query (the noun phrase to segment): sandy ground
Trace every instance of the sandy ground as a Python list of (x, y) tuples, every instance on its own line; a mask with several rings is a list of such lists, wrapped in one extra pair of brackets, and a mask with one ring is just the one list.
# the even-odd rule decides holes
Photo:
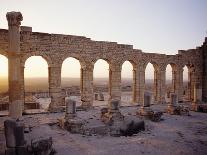
[[(25, 134), (25, 138), (29, 141), (34, 138), (42, 136), (52, 136), (54, 143), (54, 147), (59, 155), (66, 155), (70, 154), (75, 155), (123, 155), (127, 154), (130, 155), (139, 155), (139, 154), (156, 155), (206, 155), (207, 149), (207, 114), (195, 112), (191, 112), (191, 116), (181, 116), (169, 115), (165, 113), (161, 122), (157, 122), (145, 121), (146, 126), (146, 130), (135, 135), (130, 137), (115, 137), (95, 135), (90, 136), (86, 136), (78, 134), (72, 134), (67, 131), (60, 128), (56, 125), (48, 125), (53, 122), (57, 122), (57, 119), (63, 117), (64, 113), (37, 114), (35, 115), (27, 115), (22, 118), (26, 126), (32, 126), (32, 131)], [(99, 120), (100, 116), (100, 107), (95, 107), (94, 109), (86, 112), (82, 111), (78, 111), (78, 117), (88, 120), (91, 125), (99, 123), (103, 123)], [(9, 117), (0, 117), (0, 154), (3, 154), (3, 150), (5, 146), (5, 140), (3, 128), (3, 121)], [(125, 115), (134, 115), (139, 107), (122, 107), (121, 112)], [(163, 110), (163, 112), (167, 105), (153, 105), (152, 108), (155, 109)]]

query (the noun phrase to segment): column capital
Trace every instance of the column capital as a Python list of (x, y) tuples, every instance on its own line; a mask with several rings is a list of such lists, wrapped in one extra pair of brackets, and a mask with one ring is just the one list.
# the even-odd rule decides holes
[(8, 26), (15, 26), (19, 27), (21, 24), (22, 19), (23, 21), (23, 17), (21, 13), (22, 12), (8, 12), (6, 15), (7, 20), (8, 22)]

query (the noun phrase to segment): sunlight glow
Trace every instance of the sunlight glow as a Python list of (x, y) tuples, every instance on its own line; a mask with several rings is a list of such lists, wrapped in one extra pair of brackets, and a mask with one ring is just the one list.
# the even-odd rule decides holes
[(186, 65), (183, 69), (183, 81), (188, 81), (188, 67)]
[(133, 68), (132, 64), (128, 61), (125, 61), (122, 66), (121, 77), (124, 78), (128, 78), (132, 79), (133, 77)]
[(81, 66), (80, 65), (79, 60), (78, 60), (74, 58), (70, 57), (66, 59), (65, 59), (62, 65), (61, 77), (67, 77), (76, 78), (80, 78), (80, 70)]
[(99, 59), (99, 61), (98, 59), (94, 65), (94, 71), (93, 72), (94, 78), (108, 78), (109, 76), (109, 65), (105, 60)]
[(5, 56), (1, 55), (0, 56), (0, 78), (3, 77), (8, 77), (8, 60)]
[(48, 77), (48, 65), (45, 59), (44, 59), (40, 56), (33, 56), (29, 58), (28, 58), (25, 63), (25, 67), (24, 74), (25, 78), (38, 77)]
[(166, 80), (171, 80), (172, 82), (172, 68), (170, 64), (168, 64), (166, 68)]
[(145, 79), (154, 79), (154, 68), (152, 64), (150, 63), (148, 63), (147, 67), (146, 65), (145, 74)]

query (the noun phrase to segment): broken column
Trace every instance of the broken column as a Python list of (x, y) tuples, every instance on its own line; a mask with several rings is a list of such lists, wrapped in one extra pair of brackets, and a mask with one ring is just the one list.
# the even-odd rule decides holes
[(115, 100), (111, 100), (110, 107), (106, 111), (104, 107), (105, 112), (104, 113), (102, 109), (101, 113), (102, 112), (101, 116), (101, 120), (105, 123), (107, 124), (111, 124), (118, 121), (123, 121), (124, 117), (119, 110), (120, 102), (119, 100), (113, 99)]
[(10, 120), (6, 120), (4, 123), (5, 132), (6, 144), (7, 147), (5, 153), (7, 155), (15, 155), (17, 154), (26, 155), (26, 148), (25, 144), (26, 144), (24, 137), (24, 127), (22, 123), (18, 122), (17, 121), (13, 119), (8, 119)]
[(66, 100), (65, 98), (66, 108), (66, 113), (65, 118), (66, 120), (75, 118), (76, 114), (76, 102), (74, 100), (67, 98)]
[(82, 120), (76, 117), (77, 116), (76, 113), (76, 101), (67, 98), (65, 101), (66, 103), (66, 112), (64, 122), (64, 128), (72, 133), (82, 133), (83, 131), (83, 124)]
[(147, 92), (144, 92), (144, 103), (141, 108), (139, 112), (137, 112), (141, 115), (146, 115), (146, 113), (150, 112), (148, 111), (153, 111), (150, 109), (151, 101), (151, 97), (152, 99), (151, 93)]
[(143, 117), (147, 119), (149, 119), (153, 121), (160, 121), (161, 117), (163, 113), (159, 111), (154, 111), (150, 108), (151, 102), (151, 97), (152, 99), (151, 94), (152, 93), (146, 92), (144, 94), (144, 104), (137, 113), (137, 115)]
[(6, 16), (8, 21), (9, 42), (8, 53), (9, 75), (9, 113), (10, 117), (14, 118), (18, 118), (22, 116), (22, 108), (24, 103), (22, 86), (21, 73), (21, 63), (20, 59), (21, 55), (20, 48), (20, 28), (21, 22), (23, 19), (22, 14), (19, 12), (8, 12)]
[(95, 100), (98, 100), (98, 94), (96, 93), (93, 95), (95, 96)]
[(171, 93), (170, 96), (170, 101), (167, 107), (167, 113), (172, 114), (174, 114), (174, 110), (177, 105), (177, 95), (173, 93)]
[(100, 101), (104, 101), (104, 97), (103, 93), (99, 93), (98, 96), (98, 100)]
[(174, 93), (171, 94), (170, 103), (168, 105), (167, 109), (167, 113), (174, 115), (189, 115), (189, 108), (188, 106), (178, 105), (177, 102), (178, 102), (177, 99), (177, 95)]

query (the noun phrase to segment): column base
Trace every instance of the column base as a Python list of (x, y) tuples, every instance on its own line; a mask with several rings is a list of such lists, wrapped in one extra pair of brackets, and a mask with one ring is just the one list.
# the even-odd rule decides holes
[(159, 111), (154, 111), (149, 107), (144, 107), (142, 106), (137, 113), (137, 115), (150, 120), (155, 122), (159, 122), (161, 119), (161, 115), (162, 117), (163, 113)]

